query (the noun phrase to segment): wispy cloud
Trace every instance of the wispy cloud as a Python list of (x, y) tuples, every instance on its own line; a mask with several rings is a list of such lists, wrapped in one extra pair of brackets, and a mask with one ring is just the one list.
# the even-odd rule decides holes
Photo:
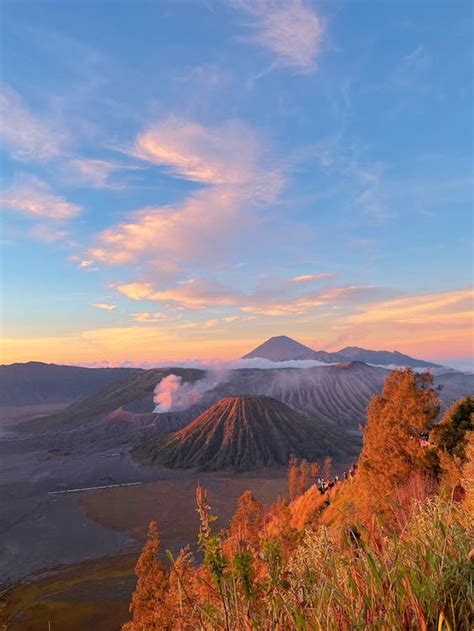
[(131, 314), (134, 321), (141, 323), (158, 323), (167, 321), (171, 318), (169, 315), (163, 312), (139, 312)]
[(0, 134), (3, 146), (15, 159), (26, 162), (33, 161), (44, 162), (57, 157), (61, 154), (61, 147), (66, 139), (66, 134), (51, 122), (46, 121), (31, 113), (23, 102), (21, 98), (15, 91), (5, 86), (0, 94)]
[(56, 241), (60, 241), (66, 238), (69, 234), (67, 230), (59, 229), (55, 226), (47, 224), (41, 224), (33, 227), (30, 231), (30, 235), (36, 239), (47, 243), (51, 243)]
[(92, 306), (102, 310), (109, 311), (113, 311), (116, 307), (116, 305), (112, 305), (107, 303), (93, 303)]
[(167, 167), (172, 175), (205, 184), (243, 187), (247, 185), (251, 185), (254, 192), (263, 194), (264, 190), (254, 185), (264, 176), (272, 192), (280, 183), (282, 175), (277, 171), (271, 172), (265, 163), (266, 159), (261, 140), (252, 129), (242, 122), (237, 120), (227, 121), (221, 124), (207, 127), (177, 117), (172, 115), (160, 121), (137, 136), (132, 154), (150, 162)]
[(96, 188), (122, 189), (127, 187), (127, 181), (118, 181), (114, 176), (120, 172), (129, 171), (135, 171), (141, 168), (136, 165), (128, 165), (110, 160), (81, 158), (77, 158), (68, 162), (65, 166), (66, 178), (73, 183)]
[(440, 322), (447, 319), (454, 327), (458, 323), (462, 325), (472, 324), (472, 309), (474, 305), (474, 290), (469, 288), (460, 290), (416, 296), (411, 296), (385, 302), (376, 303), (356, 314), (349, 317), (348, 321), (355, 323), (374, 324), (386, 322), (410, 325), (423, 325), (429, 322)]
[(105, 230), (97, 240), (97, 245), (89, 249), (88, 256), (107, 265), (121, 264), (151, 258), (156, 261), (156, 267), (160, 268), (160, 259), (164, 260), (165, 267), (173, 263), (178, 267), (190, 261), (199, 262), (220, 261), (228, 255), (235, 236), (252, 227), (251, 218), (242, 207), (243, 199), (235, 190), (214, 188), (208, 190), (200, 191), (190, 196), (180, 205), (169, 207), (154, 207), (135, 212), (127, 223), (123, 223)]
[(90, 259), (86, 259), (79, 257), (76, 255), (72, 255), (67, 258), (72, 262), (77, 263), (77, 267), (80, 269), (83, 269), (91, 271), (96, 271), (99, 269), (96, 267), (94, 267), (94, 261)]
[(317, 274), (309, 274), (299, 275), (292, 278), (291, 281), (295, 283), (309, 283), (317, 281), (327, 280), (333, 278), (335, 274), (327, 273), (321, 273)]
[[(156, 301), (168, 308), (205, 310), (211, 308), (230, 308), (241, 313), (277, 317), (313, 312), (323, 307), (355, 307), (363, 303), (378, 300), (388, 294), (385, 290), (372, 286), (352, 285), (338, 286), (315, 290), (306, 288), (312, 282), (308, 279), (305, 283), (295, 283), (293, 279), (280, 279), (259, 288), (252, 292), (239, 291), (212, 281), (194, 278), (180, 283), (174, 287), (157, 291), (151, 282), (137, 282), (112, 286), (121, 294), (135, 301)], [(316, 274), (312, 284), (321, 280)], [(228, 316), (234, 318), (240, 316)]]
[(81, 207), (77, 204), (72, 203), (53, 193), (47, 183), (34, 176), (24, 174), (18, 178), (14, 184), (1, 192), (1, 202), (3, 207), (13, 211), (16, 211), (27, 215), (55, 220), (64, 220), (72, 218), (81, 212)]
[(230, 256), (237, 238), (245, 231), (250, 232), (258, 223), (262, 206), (275, 200), (285, 181), (281, 171), (261, 139), (243, 123), (235, 121), (212, 127), (205, 127), (169, 116), (139, 135), (133, 151), (135, 155), (155, 164), (165, 166), (173, 176), (201, 183), (204, 187), (188, 196), (182, 203), (171, 206), (145, 208), (132, 214), (129, 221), (110, 228), (99, 235), (94, 246), (89, 249), (88, 257), (106, 264), (118, 264), (150, 258), (159, 269), (161, 259), (166, 267), (172, 264), (177, 268), (189, 262), (220, 261)]
[(303, 151), (299, 151), (299, 159), (306, 162), (312, 159), (316, 159), (326, 174), (332, 177), (337, 176), (339, 190), (347, 192), (351, 209), (358, 209), (361, 216), (375, 224), (380, 224), (395, 217), (396, 213), (392, 207), (393, 203), (391, 191), (386, 180), (386, 165), (382, 163), (368, 160), (364, 147), (354, 143), (348, 144), (339, 137), (334, 138), (308, 147)]
[(176, 287), (161, 291), (155, 291), (151, 283), (133, 283), (116, 286), (117, 291), (122, 294), (133, 300), (142, 300), (157, 301), (166, 305), (179, 306), (188, 309), (198, 309), (205, 308), (210, 305), (225, 306), (234, 305), (238, 304), (239, 298), (238, 293), (232, 291), (216, 283), (211, 282), (198, 279), (190, 279), (177, 285)]
[(464, 355), (474, 352), (472, 332), (473, 320), (474, 290), (470, 288), (451, 291), (407, 296), (390, 300), (377, 301), (364, 305), (359, 305), (352, 313), (344, 314), (333, 326), (334, 330), (341, 330), (340, 335), (331, 346), (358, 340), (358, 344), (364, 343), (376, 348), (402, 349), (427, 357)]
[(321, 19), (310, 5), (302, 0), (235, 0), (234, 6), (244, 12), (251, 17), (250, 27), (253, 32), (247, 39), (263, 47), (273, 55), (275, 64), (279, 66), (289, 67), (304, 73), (315, 69), (317, 58), (320, 52), (324, 33), (324, 27)]
[(297, 296), (288, 296), (283, 300), (276, 294), (260, 296), (256, 294), (253, 298), (241, 306), (241, 310), (246, 313), (277, 317), (303, 314), (313, 312), (321, 308), (347, 306), (353, 307), (359, 304), (372, 301), (380, 297), (385, 291), (375, 286), (349, 285), (340, 287), (334, 287), (319, 291), (309, 291)]
[(427, 92), (433, 88), (432, 84), (427, 82), (427, 75), (433, 64), (431, 56), (423, 45), (419, 44), (415, 49), (403, 56), (391, 75), (388, 76), (388, 84), (394, 87), (417, 92)]

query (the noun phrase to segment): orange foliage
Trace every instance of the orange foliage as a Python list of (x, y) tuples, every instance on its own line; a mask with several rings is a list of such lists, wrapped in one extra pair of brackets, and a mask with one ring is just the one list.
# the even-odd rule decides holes
[[(306, 492), (312, 482), (317, 477), (320, 470), (320, 467), (318, 463), (311, 463), (304, 459), (298, 464), (298, 460), (292, 455), (290, 458), (288, 469), (288, 485), (289, 497), (291, 501), (295, 499)], [(327, 459), (331, 463), (331, 458)]]
[(290, 505), (290, 526), (298, 531), (302, 531), (309, 524), (315, 522), (319, 514), (324, 507), (328, 505), (329, 501), (329, 493), (322, 494), (316, 485), (312, 485), (305, 493), (294, 500)]
[(363, 520), (375, 513), (386, 514), (390, 512), (390, 499), (397, 490), (405, 485), (413, 473), (424, 474), (427, 470), (426, 451), (420, 440), (421, 434), (427, 430), (438, 414), (439, 408), (437, 396), (432, 386), (433, 380), (429, 373), (416, 374), (410, 368), (392, 371), (385, 380), (382, 394), (373, 397), (369, 405), (366, 429), (364, 433), (363, 447), (356, 476), (357, 488), (359, 496), (356, 500)]
[(133, 620), (122, 627), (123, 631), (141, 631), (145, 629), (149, 631), (159, 631), (165, 628), (169, 621), (169, 610), (165, 605), (168, 588), (168, 576), (157, 556), (159, 549), (159, 536), (156, 522), (151, 522), (148, 531), (148, 539), (137, 562), (135, 570), (137, 577), (137, 584), (130, 606)]
[(255, 499), (251, 491), (247, 490), (242, 494), (237, 503), (237, 509), (231, 521), (227, 536), (223, 544), (223, 548), (226, 553), (231, 555), (238, 551), (250, 550), (254, 551), (258, 549), (261, 538), (264, 533), (264, 526), (265, 522), (264, 509), (262, 502)]

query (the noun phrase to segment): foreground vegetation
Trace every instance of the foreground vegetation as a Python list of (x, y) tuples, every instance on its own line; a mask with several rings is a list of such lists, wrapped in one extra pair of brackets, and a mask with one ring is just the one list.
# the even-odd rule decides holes
[(132, 620), (123, 626), (123, 631), (210, 630), (325, 630), (344, 629), (468, 631), (473, 624), (472, 542), (473, 478), (473, 430), (474, 397), (460, 402), (447, 412), (440, 426), (432, 426), (439, 410), (430, 375), (417, 375), (410, 370), (396, 370), (388, 376), (382, 394), (373, 398), (369, 407), (362, 454), (355, 475), (321, 493), (314, 482), (319, 470), (315, 464), (291, 462), (289, 473), (290, 501), (279, 500), (267, 509), (248, 492), (242, 495), (229, 528), (215, 533), (205, 490), (198, 486), (196, 496), (200, 523), (198, 564), (187, 547), (175, 559), (169, 553), (169, 570), (159, 560), (159, 537), (157, 525), (151, 522), (147, 542), (136, 566), (137, 586), (130, 607)]

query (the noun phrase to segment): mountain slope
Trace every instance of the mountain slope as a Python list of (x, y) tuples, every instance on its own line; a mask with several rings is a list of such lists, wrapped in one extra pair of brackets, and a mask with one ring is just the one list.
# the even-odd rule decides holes
[[(143, 370), (121, 381), (111, 384), (99, 393), (85, 400), (75, 403), (59, 413), (24, 423), (16, 427), (23, 435), (30, 434), (32, 444), (36, 449), (40, 443), (57, 442), (60, 447), (98, 448), (105, 445), (134, 444), (161, 433), (178, 430), (184, 427), (215, 402), (225, 397), (244, 395), (261, 395), (275, 398), (298, 412), (308, 416), (320, 431), (330, 438), (330, 446), (335, 458), (344, 458), (361, 447), (361, 436), (357, 426), (365, 423), (367, 405), (371, 397), (380, 391), (388, 370), (358, 362), (318, 366), (306, 369), (295, 368), (249, 369), (235, 370), (213, 388), (204, 392), (201, 399), (186, 410), (154, 414), (153, 392), (157, 383), (167, 375), (174, 374), (182, 377), (183, 383), (192, 384), (210, 377), (204, 370), (175, 368)], [(474, 376), (455, 373), (435, 377), (435, 386), (444, 385), (439, 394), (443, 411), (459, 398), (474, 393)]]
[(0, 406), (24, 406), (51, 403), (65, 403), (88, 397), (100, 391), (110, 384), (126, 378), (142, 371), (138, 369), (126, 368), (88, 368), (72, 366), (49, 364), (38, 362), (29, 362), (0, 366)]
[(266, 359), (274, 362), (292, 360), (316, 360), (325, 362), (329, 362), (333, 361), (330, 354), (323, 351), (316, 351), (286, 336), (276, 336), (269, 339), (242, 357), (242, 359), (248, 359), (257, 358)]
[(233, 469), (241, 471), (258, 468), (286, 465), (291, 454), (311, 460), (322, 457), (327, 454), (327, 447), (322, 444), (322, 436), (312, 421), (275, 399), (269, 397), (248, 395), (221, 399), (193, 421), (190, 425), (164, 439), (151, 439), (135, 449), (133, 454), (140, 460), (150, 463), (158, 463), (173, 468), (199, 468), (203, 470)]
[(396, 351), (375, 351), (357, 347), (346, 347), (334, 353), (343, 361), (361, 361), (373, 364), (387, 366), (391, 365), (402, 366), (407, 366), (425, 368), (440, 368), (442, 367), (438, 364), (414, 358)]

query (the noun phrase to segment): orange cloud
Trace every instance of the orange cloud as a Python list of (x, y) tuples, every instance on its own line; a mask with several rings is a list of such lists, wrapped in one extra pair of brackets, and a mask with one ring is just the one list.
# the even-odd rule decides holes
[(274, 201), (284, 183), (284, 178), (257, 135), (245, 125), (237, 121), (231, 121), (215, 127), (205, 127), (169, 116), (138, 136), (133, 154), (155, 164), (166, 166), (172, 175), (201, 183), (206, 187), (191, 194), (179, 205), (160, 207), (149, 207), (132, 213), (129, 221), (110, 228), (98, 236), (96, 244), (90, 248), (88, 257), (109, 264), (119, 264), (152, 258), (158, 268), (161, 259), (178, 267), (190, 261), (197, 262), (222, 259), (228, 256), (239, 234), (254, 230), (259, 219), (257, 210), (264, 204)]
[(231, 292), (217, 283), (213, 283), (197, 279), (190, 279), (173, 288), (161, 291), (155, 291), (151, 283), (140, 283), (138, 282), (115, 286), (115, 290), (133, 300), (147, 300), (173, 304), (189, 309), (204, 308), (210, 305), (236, 305), (239, 300), (239, 295)]
[(63, 198), (52, 193), (48, 185), (40, 179), (30, 175), (23, 175), (16, 183), (2, 192), (1, 197), (2, 206), (10, 210), (17, 211), (34, 217), (38, 217), (55, 220), (63, 220), (68, 219), (78, 214), (82, 210), (79, 205), (68, 202)]
[(356, 312), (340, 318), (333, 328), (342, 332), (331, 346), (350, 340), (357, 340), (378, 348), (385, 347), (419, 354), (426, 357), (437, 358), (469, 355), (473, 353), (474, 329), (473, 306), (474, 292), (471, 288), (452, 291), (413, 296), (375, 303), (358, 308)]
[[(164, 257), (168, 261), (184, 262), (190, 260), (215, 258), (224, 252), (229, 241), (228, 235), (241, 219), (240, 229), (244, 229), (245, 224), (250, 227), (245, 217), (240, 215), (240, 205), (243, 198), (232, 190), (218, 188), (200, 191), (190, 196), (182, 206), (151, 208), (136, 212), (128, 223), (124, 223), (106, 230), (100, 235), (97, 246), (89, 250), (89, 257), (105, 264), (119, 264), (135, 261), (144, 257)], [(213, 242), (213, 248), (209, 249), (209, 242)]]
[[(233, 307), (245, 313), (269, 316), (282, 316), (310, 312), (324, 306), (335, 308), (339, 305), (351, 306), (378, 298), (383, 292), (378, 288), (370, 286), (347, 286), (333, 287), (318, 291), (307, 291), (302, 294), (299, 285), (304, 283), (294, 283), (294, 279), (281, 280), (264, 289), (258, 289), (251, 294), (232, 289), (215, 282), (196, 278), (179, 282), (175, 287), (157, 291), (151, 282), (135, 282), (126, 284), (110, 285), (120, 293), (133, 300), (157, 301), (172, 307), (175, 306), (186, 309), (202, 309), (214, 307)], [(310, 282), (309, 278), (304, 282)]]
[(166, 321), (170, 319), (170, 318), (166, 313), (162, 312), (156, 312), (152, 313), (148, 312), (138, 312), (131, 314), (133, 318), (136, 322), (145, 323), (156, 323)]
[(446, 316), (451, 317), (459, 316), (461, 312), (472, 313), (474, 294), (473, 289), (465, 289), (448, 292), (438, 293), (417, 296), (412, 296), (384, 302), (377, 303), (357, 314), (349, 317), (348, 321), (356, 323), (371, 323), (392, 322), (418, 324), (423, 324), (428, 319)]
[(99, 309), (107, 311), (111, 311), (115, 309), (117, 305), (113, 305), (105, 303), (94, 303), (91, 305)]
[(210, 185), (240, 186), (253, 183), (261, 169), (258, 161), (262, 153), (260, 144), (256, 136), (249, 127), (238, 121), (229, 121), (213, 127), (205, 127), (193, 122), (183, 120), (175, 116), (169, 116), (146, 130), (137, 137), (133, 154), (134, 155), (155, 164), (166, 166), (174, 176)]
[(335, 287), (316, 292), (307, 292), (301, 296), (295, 297), (290, 296), (285, 300), (275, 300), (274, 296), (279, 294), (275, 291), (272, 295), (260, 296), (256, 295), (254, 300), (248, 304), (244, 304), (241, 308), (244, 312), (270, 316), (283, 316), (293, 314), (301, 314), (313, 311), (325, 306), (352, 305), (371, 300), (380, 295), (381, 289), (371, 286), (344, 286), (340, 287)]

